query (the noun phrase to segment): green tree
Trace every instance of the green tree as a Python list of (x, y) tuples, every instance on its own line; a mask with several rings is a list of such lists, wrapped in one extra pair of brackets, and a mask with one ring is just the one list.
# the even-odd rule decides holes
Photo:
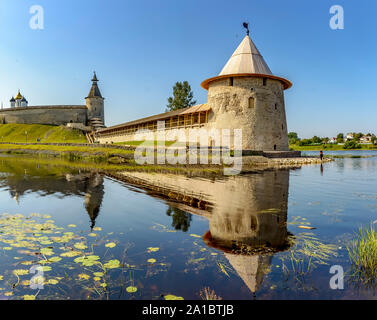
[(317, 136), (315, 136), (311, 139), (313, 144), (318, 144), (322, 143), (322, 139)]
[(345, 149), (361, 149), (361, 145), (356, 142), (355, 140), (353, 140), (345, 142), (344, 146), (342, 147)]
[(187, 81), (182, 81), (184, 82), (176, 82), (176, 83), (173, 88), (173, 97), (169, 97), (168, 100), (168, 104), (166, 110), (167, 111), (172, 111), (185, 108), (190, 107), (196, 104), (196, 102), (193, 98), (193, 93), (191, 89), (191, 87)]
[(289, 143), (290, 145), (297, 144), (298, 141), (300, 140), (297, 133), (295, 132), (289, 132), (288, 135)]
[(328, 144), (329, 142), (329, 138), (328, 137), (324, 137), (323, 139), (322, 137), (322, 144)]
[(339, 133), (337, 136), (337, 143), (344, 143), (344, 134), (343, 133)]
[(361, 137), (363, 136), (363, 133), (355, 133), (354, 136), (353, 140), (357, 142), (359, 142)]
[(298, 146), (307, 146), (312, 144), (313, 143), (311, 139), (303, 139), (301, 140), (300, 140), (298, 144), (300, 145)]
[(167, 209), (166, 214), (171, 217), (172, 217), (172, 227), (173, 227), (177, 230), (182, 230), (183, 232), (187, 232), (190, 226), (192, 218), (191, 214), (177, 208), (176, 208), (169, 206), (168, 211)]

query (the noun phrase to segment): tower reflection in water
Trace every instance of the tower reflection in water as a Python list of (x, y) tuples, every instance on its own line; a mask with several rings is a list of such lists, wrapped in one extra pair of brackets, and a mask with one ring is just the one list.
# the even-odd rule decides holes
[[(22, 198), (28, 193), (37, 193), (41, 196), (55, 195), (59, 197), (76, 196), (84, 197), (84, 201), (83, 205), (85, 208), (90, 220), (90, 227), (94, 228), (96, 219), (99, 214), (104, 196), (104, 181), (103, 176), (95, 172), (82, 172), (79, 170), (71, 170), (70, 173), (62, 174), (57, 170), (55, 174), (51, 167), (37, 164), (33, 162), (21, 162), (15, 163), (11, 161), (2, 160), (0, 164), (3, 175), (0, 179), (0, 188), (4, 188), (8, 189), (12, 198), (16, 200), (19, 205), (22, 201)], [(23, 170), (16, 170), (22, 166)], [(4, 174), (7, 172), (11, 173), (8, 175)]]
[[(279, 171), (265, 171), (257, 174), (243, 175), (213, 180), (162, 174), (132, 173), (127, 173), (126, 178), (134, 184), (138, 184), (156, 196), (156, 191), (176, 201), (171, 207), (205, 217), (209, 220), (209, 230), (202, 236), (207, 245), (222, 251), (230, 263), (252, 293), (257, 291), (262, 283), (265, 275), (269, 269), (274, 253), (288, 249), (289, 245), (287, 226), (287, 211), (289, 180), (289, 170), (283, 170)], [(177, 217), (173, 215), (173, 226), (177, 224)], [(185, 222), (180, 221), (180, 225), (187, 225), (191, 221)], [(195, 204), (195, 208), (189, 205)], [(178, 217), (183, 218), (182, 213)]]

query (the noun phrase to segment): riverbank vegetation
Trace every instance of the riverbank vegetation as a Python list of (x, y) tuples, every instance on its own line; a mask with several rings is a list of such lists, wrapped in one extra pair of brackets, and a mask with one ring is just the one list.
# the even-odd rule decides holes
[(289, 141), (289, 146), (290, 150), (297, 151), (308, 151), (331, 150), (335, 151), (344, 150), (377, 150), (377, 139), (375, 135), (370, 133), (365, 135), (362, 133), (350, 133), (345, 136), (342, 133), (338, 134), (336, 138), (321, 137), (315, 136), (309, 139), (303, 139), (299, 138), (298, 134), (294, 132), (290, 132), (288, 135)]
[(349, 256), (351, 264), (351, 277), (354, 282), (364, 284), (366, 285), (375, 284), (377, 279), (377, 233), (373, 225), (369, 227), (361, 227), (356, 235), (355, 239), (348, 244), (347, 249)]
[(19, 143), (36, 143), (40, 138), (40, 142), (45, 143), (87, 143), (85, 136), (82, 131), (70, 128), (63, 126), (43, 125), (35, 124), (0, 124), (0, 142)]

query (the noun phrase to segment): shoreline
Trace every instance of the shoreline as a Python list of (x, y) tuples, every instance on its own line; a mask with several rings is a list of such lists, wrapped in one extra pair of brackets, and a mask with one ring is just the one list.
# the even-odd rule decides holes
[[(34, 158), (53, 159), (59, 159), (66, 160), (70, 162), (83, 163), (86, 167), (92, 164), (101, 165), (111, 171), (138, 171), (161, 172), (161, 171), (192, 174), (201, 172), (211, 174), (221, 175), (225, 168), (232, 168), (232, 165), (216, 164), (150, 164), (140, 165), (135, 162), (134, 157), (134, 152), (135, 148), (130, 146), (123, 146), (83, 144), (67, 144), (55, 143), (43, 144), (33, 143), (29, 144), (25, 143), (0, 143), (0, 154), (15, 156), (25, 156)], [(305, 165), (309, 165), (326, 163), (334, 160), (326, 156), (322, 162), (318, 157), (308, 156), (289, 158), (270, 158), (263, 156), (242, 156), (242, 168), (240, 173), (248, 173), (260, 170), (299, 168)]]
[[(209, 164), (191, 164), (185, 165), (179, 164), (175, 165), (167, 164), (150, 164), (140, 165), (135, 162), (133, 148), (104, 148), (94, 145), (88, 147), (84, 144), (77, 144), (73, 145), (63, 144), (3, 144), (0, 144), (0, 154), (12, 156), (24, 156), (30, 159), (42, 159), (48, 161), (52, 160), (66, 162), (66, 165), (70, 164), (87, 169), (94, 169), (106, 172), (135, 171), (150, 172), (162, 172), (180, 174), (184, 174), (194, 176), (209, 176), (213, 175), (220, 176), (224, 175), (224, 169), (232, 167), (223, 164), (219, 165)], [(321, 161), (318, 157), (280, 158), (269, 158), (262, 156), (242, 156), (242, 168), (239, 174), (258, 172), (267, 170), (290, 169), (298, 169), (305, 165), (316, 165), (333, 161), (331, 158), (326, 158)]]

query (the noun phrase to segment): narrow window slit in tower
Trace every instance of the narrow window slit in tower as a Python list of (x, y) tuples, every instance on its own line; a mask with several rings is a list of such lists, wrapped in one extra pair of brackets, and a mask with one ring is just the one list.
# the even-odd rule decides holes
[(254, 108), (255, 104), (255, 99), (252, 97), (250, 97), (249, 100), (249, 108)]
[(229, 80), (229, 86), (233, 86), (233, 77), (230, 77)]
[(275, 104), (275, 110), (277, 110), (277, 104)]
[(263, 78), (263, 86), (266, 86), (267, 80), (267, 78)]
[(274, 145), (274, 151), (276, 151), (277, 147), (277, 145)]

